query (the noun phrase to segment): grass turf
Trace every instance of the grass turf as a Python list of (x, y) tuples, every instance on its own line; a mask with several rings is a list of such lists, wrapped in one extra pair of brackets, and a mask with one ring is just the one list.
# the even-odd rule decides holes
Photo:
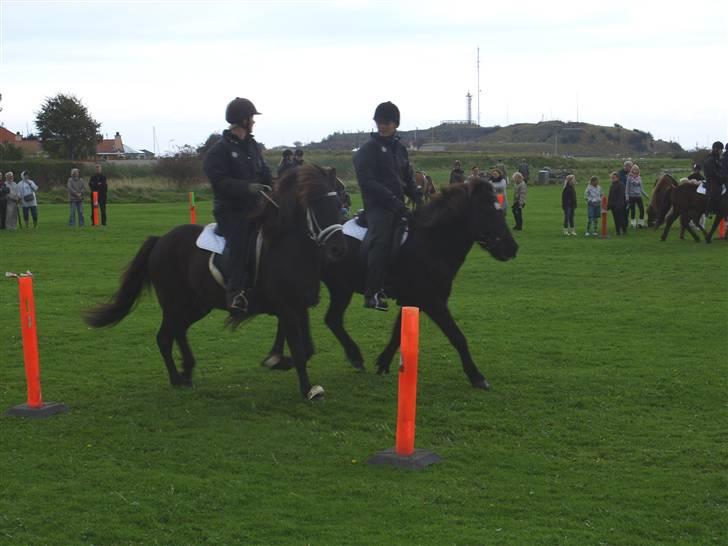
[[(327, 400), (307, 404), (298, 395), (295, 373), (268, 372), (257, 366), (272, 341), (274, 320), (263, 316), (234, 333), (222, 330), (224, 314), (217, 311), (190, 329), (190, 341), (198, 360), (193, 390), (171, 389), (154, 340), (161, 314), (153, 297), (145, 298), (131, 316), (112, 330), (91, 331), (80, 321), (80, 310), (109, 296), (117, 287), (118, 274), (148, 234), (161, 234), (187, 218), (186, 203), (109, 205), (108, 228), (67, 228), (65, 205), (41, 205), (39, 230), (0, 234), (1, 271), (34, 271), (44, 398), (67, 403), (71, 413), (42, 421), (0, 418), (0, 544), (550, 544), (728, 544), (728, 407), (726, 403), (728, 280), (728, 245), (722, 240), (709, 245), (678, 240), (676, 228), (665, 244), (649, 229), (603, 240), (582, 237), (587, 207), (577, 209), (578, 238), (561, 236), (560, 187), (530, 187), (518, 259), (501, 264), (475, 248), (457, 278), (450, 308), (469, 341), (474, 358), (494, 388), (486, 393), (470, 389), (454, 350), (430, 320), (422, 318), (417, 446), (437, 451), (446, 461), (420, 473), (369, 467), (364, 461), (376, 451), (393, 446), (397, 378), (371, 374), (373, 360), (385, 343), (394, 315), (361, 310), (361, 296), (355, 296), (346, 324), (366, 355), (369, 373), (359, 375), (347, 367), (340, 347), (321, 322), (327, 299), (312, 314), (317, 353), (310, 363), (311, 379), (327, 388)], [(16, 284), (9, 280), (0, 285), (0, 327), (3, 337), (0, 371), (0, 410), (25, 401)], [(197, 204), (199, 221), (210, 217), (209, 201)]]

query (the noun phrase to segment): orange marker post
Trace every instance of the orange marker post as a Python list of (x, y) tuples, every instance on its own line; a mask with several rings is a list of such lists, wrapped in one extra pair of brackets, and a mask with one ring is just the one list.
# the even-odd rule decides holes
[(601, 238), (607, 238), (607, 197), (603, 195), (601, 205)]
[(190, 223), (192, 224), (196, 224), (196, 213), (195, 196), (194, 192), (189, 192), (189, 201), (190, 219)]
[(425, 450), (415, 449), (415, 427), (417, 388), (419, 345), (419, 309), (415, 307), (403, 307), (401, 314), (401, 334), (400, 349), (401, 359), (398, 382), (398, 406), (395, 448), (386, 450), (375, 455), (368, 462), (375, 465), (384, 464), (404, 468), (419, 470), (441, 460), (440, 456)]
[(503, 206), (504, 202), (504, 195), (499, 193), (498, 195), (497, 193), (497, 201), (501, 208)]
[(92, 221), (94, 226), (99, 226), (99, 209), (98, 192), (94, 191), (92, 194), (92, 205), (93, 209), (92, 214)]
[(719, 238), (724, 239), (726, 235), (726, 220), (722, 218), (719, 224)]
[(39, 357), (37, 337), (35, 308), (33, 291), (32, 274), (28, 273), (19, 275), (6, 272), (6, 276), (17, 277), (19, 286), (21, 330), (24, 356), (24, 362), (27, 386), (27, 403), (12, 408), (7, 411), (6, 415), (33, 417), (44, 417), (67, 411), (66, 406), (55, 402), (43, 403), (41, 391)]

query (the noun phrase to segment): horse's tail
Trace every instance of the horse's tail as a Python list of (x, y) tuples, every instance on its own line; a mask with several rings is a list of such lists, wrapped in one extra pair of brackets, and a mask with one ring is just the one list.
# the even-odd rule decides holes
[(118, 323), (132, 311), (143, 289), (148, 286), (150, 281), (147, 271), (147, 265), (149, 257), (159, 239), (159, 236), (149, 236), (142, 245), (122, 276), (120, 286), (109, 303), (103, 304), (88, 310), (84, 314), (84, 319), (87, 324), (93, 327), (101, 327), (114, 325)]
[(664, 222), (667, 215), (672, 207), (672, 193), (675, 188), (673, 186), (669, 186), (665, 191), (665, 194), (663, 195), (661, 203), (659, 203), (660, 207), (655, 225), (655, 228), (659, 228)]

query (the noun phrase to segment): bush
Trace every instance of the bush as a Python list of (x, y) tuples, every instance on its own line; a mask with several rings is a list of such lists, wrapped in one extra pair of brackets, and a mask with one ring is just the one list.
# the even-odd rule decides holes
[(23, 157), (23, 150), (9, 142), (4, 144), (0, 144), (0, 160), (5, 161), (10, 161), (21, 160)]
[(172, 157), (164, 157), (159, 159), (154, 169), (154, 173), (173, 182), (179, 189), (183, 189), (195, 184), (198, 184), (206, 180), (202, 167), (202, 162), (196, 155), (179, 153)]

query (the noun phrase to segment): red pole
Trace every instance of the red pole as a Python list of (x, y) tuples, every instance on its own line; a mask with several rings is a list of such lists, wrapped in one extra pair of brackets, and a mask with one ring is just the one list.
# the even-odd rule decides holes
[(607, 238), (607, 197), (603, 195), (601, 205), (601, 223), (602, 221), (601, 230), (601, 238)]
[(719, 238), (723, 239), (726, 235), (726, 220), (722, 218), (719, 224)]
[(94, 226), (99, 226), (99, 211), (98, 192), (94, 191), (92, 194), (92, 205), (93, 209), (92, 214), (92, 221)]
[(401, 321), (401, 340), (400, 344), (401, 364), (399, 371), (398, 396), (398, 411), (395, 450), (396, 454), (400, 456), (409, 456), (414, 453), (416, 401), (418, 363), (419, 319), (419, 309), (415, 307), (403, 307)]
[(189, 192), (189, 199), (190, 219), (190, 223), (192, 224), (196, 224), (196, 213), (195, 200), (195, 196), (194, 192)]
[(503, 206), (504, 200), (504, 195), (499, 193), (498, 195), (497, 193), (497, 201), (501, 208)]
[(25, 369), (27, 384), (27, 405), (31, 408), (41, 408), (43, 405), (41, 393), (39, 360), (33, 288), (31, 276), (18, 276), (20, 300), (20, 313)]

